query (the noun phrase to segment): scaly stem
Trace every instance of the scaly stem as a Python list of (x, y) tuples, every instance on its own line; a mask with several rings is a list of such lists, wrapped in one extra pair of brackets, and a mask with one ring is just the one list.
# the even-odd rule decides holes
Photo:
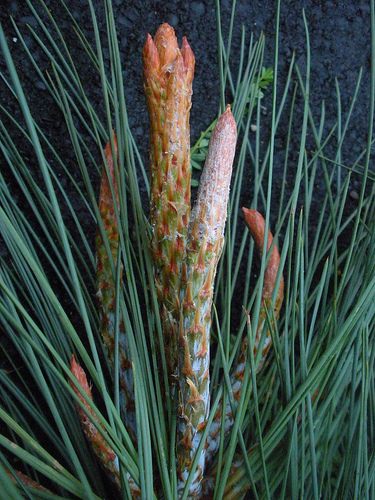
[[(116, 485), (120, 490), (121, 486), (118, 458), (107, 442), (106, 437), (106, 432), (100, 423), (98, 418), (90, 405), (84, 398), (76, 386), (70, 381), (69, 383), (85, 407), (87, 411), (92, 417), (98, 423), (102, 430), (100, 431), (93, 425), (91, 419), (83, 409), (77, 403), (76, 407), (79, 419), (85, 435), (91, 446), (95, 454), (98, 458), (101, 466), (105, 471), (109, 477)], [(76, 361), (74, 355), (71, 356), (71, 372), (75, 377), (83, 390), (90, 400), (93, 400), (91, 390), (88, 384), (87, 378), (83, 369)], [(141, 498), (141, 493), (139, 488), (132, 478), (129, 473), (126, 474), (133, 500), (137, 500)]]
[[(101, 465), (114, 483), (120, 488), (120, 479), (118, 467), (118, 460), (115, 453), (108, 444), (104, 436), (107, 432), (103, 429), (102, 433), (94, 426), (85, 411), (77, 404), (76, 407), (80, 422), (85, 435), (91, 446)], [(88, 397), (92, 400), (92, 395), (91, 390), (88, 384), (86, 375), (81, 366), (79, 366), (75, 359), (74, 355), (71, 356), (71, 372), (75, 377)], [(95, 420), (97, 422), (99, 422), (97, 417), (91, 407), (83, 397), (76, 386), (71, 382), (69, 382), (71, 386), (85, 407)]]
[(159, 27), (154, 40), (148, 35), (143, 51), (144, 88), (149, 111), (151, 130), (150, 161), (151, 192), (150, 197), (150, 216), (152, 231), (151, 251), (153, 256), (155, 278), (164, 336), (164, 347), (166, 354), (168, 372), (172, 382), (176, 383), (178, 355), (179, 292), (181, 268), (185, 254), (187, 229), (190, 216), (190, 186), (191, 180), (189, 115), (191, 104), (192, 84), (195, 62), (193, 53), (185, 37), (180, 51), (173, 28), (166, 23)]
[[(11, 479), (14, 484), (16, 485), (20, 482), (27, 487), (33, 489), (45, 492), (45, 494), (49, 494), (53, 495), (52, 491), (44, 487), (20, 471), (15, 469), (13, 469), (13, 474), (9, 469), (5, 468), (5, 470), (8, 475)], [(13, 445), (17, 446), (15, 443)]]
[[(103, 164), (103, 169), (99, 199), (99, 208), (105, 232), (104, 238), (99, 226), (97, 231), (96, 240), (97, 286), (97, 296), (99, 305), (100, 325), (100, 331), (107, 353), (107, 358), (112, 369), (112, 373), (114, 377), (115, 353), (116, 270), (119, 242), (119, 223), (116, 216), (119, 212), (119, 202), (114, 160), (110, 142), (105, 146), (105, 156), (107, 169)], [(134, 385), (129, 346), (122, 317), (118, 322), (120, 405), (125, 424), (134, 441), (136, 430), (134, 394)], [(114, 134), (113, 140), (117, 159), (117, 142)], [(120, 262), (120, 284), (122, 280), (123, 266)], [(107, 250), (105, 242), (109, 247), (109, 254)]]
[[(277, 246), (274, 245), (271, 253), (268, 258), (264, 276), (261, 306), (254, 345), (254, 359), (257, 354), (266, 316), (266, 312), (271, 303), (272, 296), (280, 263), (280, 255)], [(254, 210), (243, 208), (243, 211), (246, 223), (255, 242), (256, 246), (261, 258), (263, 255), (263, 244), (265, 236), (265, 221), (261, 214)], [(233, 392), (235, 408), (236, 408), (241, 395), (247, 362), (248, 346), (248, 339), (246, 336), (242, 342), (240, 355), (237, 364), (231, 377), (231, 384)], [(207, 454), (206, 459), (208, 463), (214, 456), (220, 445), (220, 431), (222, 416), (222, 403), (218, 408), (212, 424), (210, 430), (207, 440)], [(283, 301), (284, 293), (284, 280), (282, 275), (275, 300), (273, 305), (274, 311), (274, 316), (277, 320), (279, 316)], [(225, 411), (225, 435), (228, 435), (234, 423), (233, 409), (227, 396)], [(271, 337), (269, 329), (262, 347), (262, 353), (257, 370), (258, 373), (264, 365), (266, 357), (271, 345)], [(242, 467), (242, 474), (246, 474), (243, 459), (239, 458), (234, 461), (232, 466), (233, 472)], [(215, 477), (217, 471), (214, 470), (207, 479), (205, 486), (206, 496), (211, 488), (215, 481), (209, 481), (210, 477)], [(269, 253), (273, 240), (272, 231), (268, 231), (267, 246), (266, 252)], [(233, 496), (233, 498), (242, 498), (250, 484), (247, 484), (240, 489), (237, 496)]]
[[(188, 240), (185, 260), (182, 270), (180, 299), (181, 303), (179, 371), (180, 397), (178, 431), (177, 468), (179, 476), (178, 491), (182, 492), (191, 469), (191, 465), (202, 436), (209, 411), (209, 376), (211, 312), (215, 274), (224, 243), (224, 231), (227, 213), (227, 206), (237, 135), (236, 124), (229, 106), (219, 119), (213, 131), (205, 164), (200, 183), (197, 201), (192, 213), (188, 231)], [(189, 498), (199, 498), (200, 486), (204, 470), (205, 452), (203, 449), (189, 492)]]

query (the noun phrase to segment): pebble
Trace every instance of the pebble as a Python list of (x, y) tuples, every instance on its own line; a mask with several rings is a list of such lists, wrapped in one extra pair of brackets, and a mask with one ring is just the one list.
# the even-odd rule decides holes
[(177, 29), (179, 23), (179, 19), (177, 15), (173, 13), (170, 13), (167, 19), (168, 24), (169, 24), (175, 29)]
[(46, 87), (43, 81), (39, 80), (40, 81), (35, 82), (35, 87), (41, 90), (46, 90)]
[(12, 1), (14, 2), (11, 3), (10, 10), (11, 14), (14, 15), (16, 14), (18, 10), (18, 6), (17, 2)]
[(351, 190), (349, 193), (349, 195), (353, 200), (358, 201), (359, 199), (359, 195), (358, 191), (354, 190)]
[(118, 25), (119, 25), (126, 28), (133, 28), (133, 22), (129, 19), (123, 15), (122, 15), (118, 17), (116, 21)]
[(190, 7), (192, 13), (196, 16), (202, 16), (204, 15), (206, 10), (205, 6), (203, 2), (193, 2)]
[(38, 26), (38, 22), (36, 18), (34, 16), (30, 15), (31, 16), (24, 16), (19, 20), (23, 23), (27, 24), (32, 27), (36, 27)]

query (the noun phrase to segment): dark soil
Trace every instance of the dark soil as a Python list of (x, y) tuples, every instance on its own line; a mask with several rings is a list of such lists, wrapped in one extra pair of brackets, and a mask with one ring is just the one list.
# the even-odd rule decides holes
[[(306, 36), (302, 13), (304, 7), (308, 25), (311, 50), (311, 108), (317, 127), (321, 114), (321, 104), (324, 99), (326, 106), (326, 131), (332, 128), (337, 119), (337, 95), (335, 85), (336, 77), (340, 90), (341, 106), (344, 123), (355, 89), (360, 69), (363, 68), (363, 75), (346, 142), (342, 151), (342, 163), (350, 165), (365, 146), (368, 122), (370, 77), (370, 0), (344, 1), (311, 0), (299, 1), (287, 0), (282, 2), (280, 18), (278, 77), (278, 98), (280, 99), (293, 53), (303, 76), (306, 68)], [(154, 35), (160, 23), (167, 22), (174, 27), (179, 41), (185, 34), (196, 56), (193, 103), (191, 114), (191, 144), (195, 142), (216, 116), (220, 98), (217, 50), (217, 31), (214, 1), (172, 2), (137, 0), (133, 1), (113, 0), (121, 51), (128, 113), (135, 140), (147, 165), (148, 153), (148, 117), (142, 85), (141, 53), (147, 32)], [(26, 39), (27, 46), (41, 67), (51, 73), (49, 62), (28, 31), (27, 24), (40, 36), (45, 37), (25, 0), (0, 0), (0, 19), (4, 31), (31, 109), (36, 111), (40, 124), (60, 153), (71, 159), (71, 171), (77, 180), (80, 176), (65, 128), (64, 118), (51, 98), (20, 45), (19, 38), (11, 21), (10, 15)], [(242, 25), (246, 30), (246, 41), (253, 32), (256, 40), (263, 31), (266, 37), (264, 67), (274, 66), (273, 56), (275, 41), (276, 2), (269, 0), (237, 0), (231, 57), (235, 62), (239, 54)], [(90, 100), (98, 109), (102, 109), (100, 79), (91, 66), (86, 54), (78, 42), (70, 21), (59, 0), (45, 0), (58, 24), (64, 36)], [(87, 1), (66, 0), (86, 37), (95, 45), (90, 12)], [(288, 120), (289, 116), (285, 115), (276, 144), (274, 182), (276, 187), (275, 196), (281, 184)], [(13, 116), (22, 121), (21, 114), (4, 81), (0, 79), (0, 102)], [(42, 181), (33, 152), (19, 133), (19, 147), (34, 175)], [(223, 37), (227, 39), (232, 1), (223, 0), (221, 14)], [(267, 128), (271, 111), (271, 90), (268, 90), (263, 101), (266, 111), (263, 128), (265, 143), (268, 139)], [(102, 0), (93, 0), (97, 13), (101, 35), (105, 40), (105, 21)], [(0, 170), (13, 188), (15, 198), (19, 195), (4, 158), (0, 152)], [(356, 206), (355, 194), (360, 188), (360, 178), (353, 176), (350, 189), (353, 193), (352, 207)], [(319, 212), (319, 201), (324, 189), (323, 178), (317, 178), (316, 211)], [(292, 141), (291, 151), (298, 155), (300, 137), (297, 132)], [(86, 217), (84, 207), (77, 203), (76, 211), (84, 225)], [(250, 161), (248, 167), (249, 197), (251, 201), (251, 166)], [(0, 53), (0, 71), (7, 75), (4, 59)], [(38, 0), (31, 0), (38, 12), (42, 11)], [(6, 257), (6, 252), (0, 236), (0, 253)], [(85, 228), (94, 237), (94, 229), (88, 222)], [(288, 184), (293, 185), (292, 175)], [(299, 102), (297, 111), (303, 108)]]
[[(326, 101), (327, 128), (333, 125), (337, 117), (335, 82), (337, 77), (340, 89), (343, 117), (347, 113), (360, 71), (363, 67), (363, 76), (357, 104), (354, 110), (350, 135), (351, 141), (347, 141), (343, 151), (343, 161), (348, 163), (361, 149), (366, 139), (368, 112), (370, 53), (370, 2), (366, 0), (338, 2), (313, 0), (298, 2), (289, 0), (282, 2), (280, 20), (278, 77), (280, 92), (283, 88), (293, 51), (302, 74), (306, 65), (306, 36), (302, 15), (302, 8), (306, 12), (311, 48), (311, 105), (316, 123), (319, 118), (322, 99)], [(161, 23), (166, 21), (174, 27), (180, 41), (185, 34), (195, 54), (196, 62), (193, 103), (191, 114), (191, 130), (192, 144), (215, 117), (219, 103), (219, 90), (215, 2), (175, 2), (140, 1), (126, 2), (113, 0), (121, 49), (129, 117), (135, 139), (142, 152), (144, 159), (147, 163), (148, 134), (148, 118), (142, 87), (141, 54), (147, 32), (154, 34)], [(27, 24), (41, 36), (41, 31), (25, 0), (1, 0), (0, 18), (32, 109), (37, 109), (42, 124), (46, 128), (51, 127), (59, 138), (64, 119), (56, 109), (22, 49), (10, 19), (10, 14), (26, 38), (28, 45), (38, 64), (50, 70), (48, 63), (31, 36), (27, 35)], [(231, 54), (234, 62), (238, 57), (242, 26), (246, 29), (247, 41), (253, 32), (256, 40), (262, 31), (266, 35), (265, 67), (273, 66), (273, 52), (275, 41), (275, 2), (268, 0), (256, 1), (238, 0), (236, 4), (236, 17)], [(58, 0), (46, 0), (52, 14), (58, 22), (92, 102), (99, 104), (101, 96), (100, 81), (92, 70), (85, 53), (78, 43), (68, 17)], [(86, 1), (74, 2), (67, 1), (84, 33), (94, 45), (94, 35), (89, 8)], [(227, 38), (232, 1), (221, 1), (221, 17), (224, 40)], [(1, 80), (0, 85), (0, 101), (14, 112), (15, 104), (9, 101), (8, 91)], [(103, 2), (94, 0), (102, 34), (104, 39), (104, 23)], [(264, 104), (270, 109), (271, 96), (269, 91)], [(4, 72), (4, 60), (0, 56), (0, 69)], [(39, 12), (39, 1), (32, 1)]]

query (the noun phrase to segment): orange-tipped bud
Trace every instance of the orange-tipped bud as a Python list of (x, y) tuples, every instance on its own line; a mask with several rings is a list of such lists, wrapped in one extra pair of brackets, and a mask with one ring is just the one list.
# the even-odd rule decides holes
[(179, 51), (178, 43), (175, 34), (174, 29), (167, 23), (163, 23), (158, 29), (155, 35), (154, 40), (155, 45), (158, 51), (161, 69), (162, 71), (169, 67), (176, 59)]
[(177, 40), (173, 27), (165, 23), (160, 26), (153, 40), (150, 34), (148, 34), (146, 40), (143, 50), (143, 65), (145, 84), (149, 83), (149, 78), (158, 78), (161, 84), (165, 85), (168, 79), (172, 76), (175, 71), (176, 62), (181, 58), (181, 71), (190, 77), (186, 83), (190, 85), (192, 81), (193, 77), (195, 62), (194, 55), (185, 36), (180, 51)]
[[(262, 294), (262, 303), (268, 305), (271, 299), (280, 262), (280, 257), (278, 249), (276, 245), (274, 245), (268, 260), (265, 272)], [(261, 258), (263, 254), (263, 245), (265, 234), (265, 221), (262, 215), (258, 212), (252, 209), (242, 208), (245, 220), (254, 240)], [(278, 318), (283, 299), (284, 287), (284, 280), (282, 275), (275, 303), (275, 317)], [(273, 241), (273, 237), (270, 229), (268, 232), (267, 247), (267, 254), (269, 251)]]
[(148, 80), (153, 77), (158, 77), (160, 68), (160, 60), (158, 51), (153, 39), (150, 34), (147, 34), (146, 42), (143, 49), (143, 65), (144, 79)]
[(181, 52), (183, 59), (184, 63), (184, 67), (186, 71), (190, 76), (190, 82), (192, 81), (193, 77), (194, 70), (195, 64), (195, 60), (193, 52), (188, 42), (186, 37), (183, 37), (182, 47), (181, 48)]
[[(77, 404), (76, 407), (80, 422), (84, 432), (94, 452), (97, 456), (102, 467), (110, 478), (120, 490), (121, 485), (119, 470), (118, 458), (105, 439), (106, 433), (97, 416), (88, 402), (84, 398), (74, 383), (70, 381), (69, 383), (95, 421), (98, 422), (102, 430), (100, 432), (93, 424), (90, 418), (84, 410)], [(71, 362), (71, 372), (80, 384), (82, 388), (91, 401), (93, 400), (90, 386), (89, 386), (85, 372), (77, 363), (72, 353)], [(133, 500), (139, 500), (141, 497), (141, 491), (128, 472), (126, 475)]]
[(50, 490), (44, 487), (20, 471), (15, 469), (14, 470), (14, 476), (12, 473), (9, 469), (5, 469), (7, 474), (11, 479), (14, 484), (15, 484), (19, 481), (26, 486), (36, 490), (42, 491), (46, 493), (52, 494), (54, 493)]
[(114, 158), (118, 159), (118, 154), (117, 139), (115, 134), (113, 131), (113, 140), (115, 151), (115, 155), (113, 155), (110, 141), (108, 141), (105, 147), (104, 153), (107, 166), (111, 181), (110, 183), (108, 178), (106, 169), (103, 164), (102, 175), (99, 202), (99, 209), (101, 212), (107, 208), (108, 200), (112, 200), (111, 188), (110, 187), (111, 183), (113, 187), (116, 199), (117, 205), (119, 204), (118, 192), (118, 188), (116, 180), (115, 163)]
[[(104, 436), (106, 433), (104, 430), (100, 431), (92, 424), (92, 420), (84, 410), (76, 403), (77, 411), (82, 428), (93, 450), (99, 459), (102, 466), (119, 488), (120, 486), (120, 480), (118, 466), (118, 460), (115, 453), (108, 444)], [(91, 388), (89, 386), (86, 375), (82, 367), (78, 365), (72, 353), (71, 362), (71, 372), (77, 380), (90, 400), (92, 400)], [(99, 423), (99, 419), (88, 402), (84, 398), (74, 383), (70, 381), (70, 385), (94, 420)]]

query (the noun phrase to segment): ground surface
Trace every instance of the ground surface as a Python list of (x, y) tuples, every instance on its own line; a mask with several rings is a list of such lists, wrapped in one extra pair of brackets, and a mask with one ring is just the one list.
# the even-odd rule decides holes
[[(344, 1), (309, 0), (298, 2), (289, 0), (281, 2), (278, 77), (281, 90), (285, 81), (292, 54), (296, 52), (296, 60), (303, 72), (306, 62), (306, 37), (301, 10), (305, 8), (309, 31), (312, 59), (311, 101), (315, 119), (319, 119), (321, 100), (326, 99), (327, 126), (334, 124), (337, 111), (335, 81), (336, 76), (340, 87), (343, 114), (347, 113), (353, 95), (359, 71), (363, 67), (363, 77), (357, 105), (354, 111), (351, 130), (352, 146), (347, 146), (348, 159), (358, 152), (364, 142), (367, 123), (370, 56), (370, 0)], [(147, 163), (148, 131), (148, 117), (142, 89), (141, 54), (147, 32), (154, 34), (161, 23), (166, 21), (174, 27), (179, 40), (186, 35), (195, 54), (196, 66), (191, 123), (192, 145), (215, 116), (219, 103), (216, 18), (214, 1), (191, 2), (131, 1), (113, 0), (114, 9), (120, 41), (129, 117), (135, 138)], [(39, 63), (43, 66), (45, 58), (31, 37), (27, 35), (26, 23), (42, 34), (25, 0), (1, 0), (0, 18), (13, 55), (17, 63), (30, 105), (38, 108), (41, 122), (44, 126), (54, 128), (58, 135), (62, 126), (62, 118), (55, 106), (51, 106), (43, 84), (36, 75), (22, 50), (9, 16), (12, 15), (26, 38), (27, 44)], [(242, 26), (246, 29), (247, 41), (253, 32), (256, 40), (263, 31), (266, 37), (265, 67), (273, 66), (273, 50), (275, 42), (275, 2), (270, 0), (257, 1), (239, 0), (236, 4), (236, 12), (232, 48), (233, 68), (238, 57)], [(47, 4), (62, 30), (88, 93), (94, 103), (99, 103), (101, 98), (99, 77), (93, 74), (86, 55), (78, 43), (70, 22), (59, 0), (46, 0)], [(90, 13), (86, 1), (74, 2), (68, 0), (67, 3), (87, 37), (93, 42), (94, 38)], [(231, 1), (222, 1), (221, 19), (224, 38), (227, 39), (231, 5)], [(104, 36), (103, 1), (93, 0), (101, 26), (101, 32)], [(12, 107), (4, 83), (0, 80), (0, 101)], [(33, 0), (32, 2), (40, 13), (39, 1)], [(271, 101), (269, 92), (265, 105), (269, 108)], [(0, 69), (4, 70), (4, 61), (0, 56)]]
[[(327, 130), (335, 123), (337, 115), (335, 77), (339, 85), (343, 117), (348, 112), (360, 69), (364, 68), (362, 81), (348, 134), (350, 139), (343, 148), (342, 163), (350, 164), (365, 145), (368, 115), (370, 76), (370, 0), (342, 1), (311, 0), (301, 1), (281, 1), (278, 77), (280, 92), (283, 88), (292, 56), (295, 51), (297, 62), (303, 74), (306, 66), (306, 35), (301, 10), (305, 8), (311, 47), (311, 106), (315, 120), (320, 118), (322, 100), (326, 100)], [(195, 54), (196, 62), (193, 102), (191, 113), (191, 135), (193, 144), (216, 116), (219, 103), (219, 90), (215, 1), (190, 2), (137, 0), (133, 1), (113, 0), (120, 42), (129, 119), (134, 136), (146, 165), (148, 145), (148, 116), (142, 88), (141, 52), (147, 33), (154, 34), (161, 23), (168, 22), (175, 28), (179, 42), (185, 34)], [(25, 0), (1, 0), (0, 19), (32, 110), (37, 110), (41, 126), (49, 132), (51, 139), (61, 153), (72, 157), (71, 170), (78, 179), (79, 173), (68, 145), (63, 116), (49, 97), (42, 83), (21, 48), (18, 35), (10, 19), (10, 14), (26, 38), (26, 43), (40, 65), (50, 71), (46, 58), (31, 36), (27, 34), (27, 24), (41, 36), (41, 31)], [(275, 2), (270, 0), (255, 1), (237, 0), (232, 49), (233, 62), (238, 58), (242, 26), (246, 29), (247, 41), (252, 31), (257, 39), (262, 31), (266, 35), (265, 67), (273, 66), (273, 51), (275, 43)], [(87, 56), (78, 43), (68, 17), (58, 0), (45, 0), (64, 35), (91, 101), (100, 109), (101, 99), (100, 80), (88, 62)], [(86, 0), (75, 1), (65, 0), (86, 35), (94, 45), (94, 33)], [(281, 182), (285, 143), (281, 134), (276, 144), (274, 181), (276, 185)], [(4, 82), (0, 79), (0, 104), (6, 107), (14, 116), (19, 117), (16, 104)], [(222, 1), (221, 18), (224, 40), (227, 36), (230, 17), (231, 1)], [(19, 146), (35, 176), (39, 175), (34, 156), (22, 140)], [(100, 23), (101, 33), (104, 37), (104, 15), (102, 1), (93, 0)], [(12, 185), (5, 159), (0, 155), (0, 171)], [(354, 192), (352, 202), (355, 206), (355, 193), (360, 188), (360, 179), (354, 177), (350, 190)], [(264, 98), (265, 113), (270, 115), (271, 91)], [(323, 179), (317, 178), (316, 210), (319, 211), (319, 186), (323, 187)], [(82, 206), (77, 204), (77, 212), (84, 222), (85, 216)], [(0, 70), (6, 73), (4, 61), (0, 53)], [(298, 139), (296, 135), (291, 146), (298, 150)], [(35, 7), (41, 12), (39, 0), (32, 0)], [(6, 251), (0, 239), (1, 254), (6, 256)], [(87, 223), (86, 231), (94, 233), (94, 228)], [(248, 181), (251, 182), (251, 165), (249, 161)], [(287, 131), (287, 118), (281, 129)], [(16, 186), (13, 193), (17, 196)]]

